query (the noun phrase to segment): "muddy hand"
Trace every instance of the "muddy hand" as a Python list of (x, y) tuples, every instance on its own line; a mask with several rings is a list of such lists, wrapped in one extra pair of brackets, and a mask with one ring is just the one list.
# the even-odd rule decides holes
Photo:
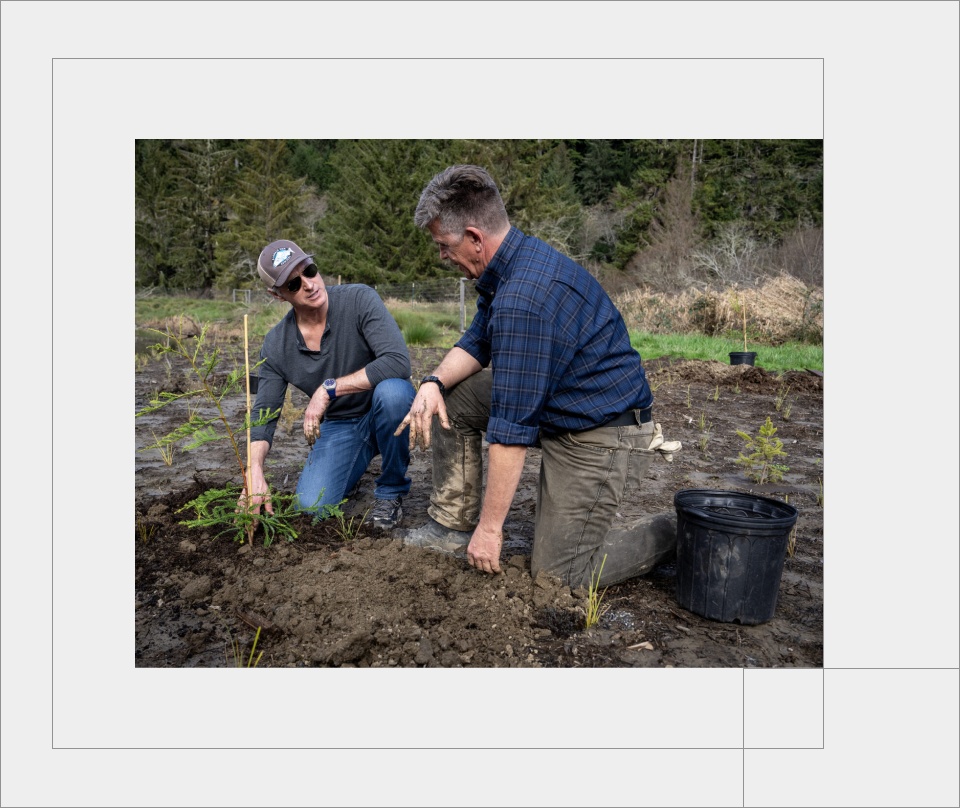
[(467, 555), (468, 563), (477, 569), (489, 573), (500, 572), (499, 559), (503, 541), (502, 530), (490, 531), (478, 526), (474, 532), (467, 549)]
[(330, 403), (329, 395), (321, 385), (312, 396), (304, 413), (303, 431), (306, 439), (311, 448), (320, 436), (320, 424)]
[(430, 433), (432, 420), (435, 415), (439, 416), (441, 426), (449, 431), (450, 427), (443, 398), (436, 384), (429, 383), (421, 386), (414, 400), (410, 411), (400, 424), (393, 436), (398, 436), (409, 426), (409, 448), (411, 452), (417, 445), (423, 453), (429, 448), (431, 437)]

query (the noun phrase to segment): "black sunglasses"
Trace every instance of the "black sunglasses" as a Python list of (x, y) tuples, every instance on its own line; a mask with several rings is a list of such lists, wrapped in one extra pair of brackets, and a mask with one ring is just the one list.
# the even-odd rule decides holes
[(301, 275), (294, 278), (286, 283), (286, 289), (291, 293), (295, 293), (299, 291), (302, 285), (301, 280), (302, 277), (311, 278), (315, 277), (318, 272), (317, 266), (311, 264), (302, 271)]

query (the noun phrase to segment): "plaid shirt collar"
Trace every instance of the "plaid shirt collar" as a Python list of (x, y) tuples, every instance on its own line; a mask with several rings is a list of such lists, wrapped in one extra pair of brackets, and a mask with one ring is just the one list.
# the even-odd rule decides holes
[(492, 298), (495, 294), (501, 282), (508, 279), (511, 273), (511, 262), (522, 241), (525, 237), (523, 233), (515, 227), (511, 226), (510, 230), (476, 283), (476, 288), (479, 293)]

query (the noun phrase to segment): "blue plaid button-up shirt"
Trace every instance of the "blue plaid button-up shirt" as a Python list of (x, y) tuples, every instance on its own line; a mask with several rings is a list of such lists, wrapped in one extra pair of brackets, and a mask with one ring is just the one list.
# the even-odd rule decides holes
[(577, 264), (539, 240), (512, 228), (475, 285), (479, 294), (477, 316), (456, 345), (471, 354), (483, 367), (493, 364), (492, 410), (485, 438), (491, 443), (533, 445), (541, 428), (547, 434), (593, 428), (630, 409), (646, 408), (653, 400), (638, 353), (632, 348), (623, 318), (595, 278)]

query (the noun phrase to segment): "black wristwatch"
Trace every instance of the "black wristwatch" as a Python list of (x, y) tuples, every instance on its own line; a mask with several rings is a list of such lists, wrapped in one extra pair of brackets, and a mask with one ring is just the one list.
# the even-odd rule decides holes
[(334, 400), (336, 397), (336, 379), (332, 378), (324, 381), (322, 385), (328, 394), (330, 401)]
[(421, 381), (421, 385), (425, 383), (430, 382), (435, 383), (439, 387), (441, 394), (445, 397), (446, 393), (446, 389), (444, 385), (438, 377), (432, 375), (424, 377)]

